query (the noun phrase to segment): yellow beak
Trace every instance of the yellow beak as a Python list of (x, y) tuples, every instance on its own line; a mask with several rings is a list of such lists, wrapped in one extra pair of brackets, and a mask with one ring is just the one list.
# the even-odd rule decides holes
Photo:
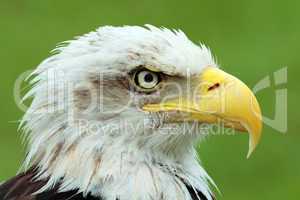
[(156, 104), (147, 104), (143, 106), (143, 110), (151, 112), (165, 112), (178, 111), (184, 113), (181, 118), (176, 117), (176, 121), (198, 121), (202, 123), (206, 123), (213, 124), (221, 122), (227, 127), (233, 128), (236, 130), (249, 132), (250, 136), (248, 156), (249, 157), (259, 142), (261, 135), (262, 124), (260, 107), (254, 95), (248, 87), (242, 82), (233, 76), (215, 67), (208, 67), (197, 77), (191, 79), (192, 91), (183, 96), (169, 100)]

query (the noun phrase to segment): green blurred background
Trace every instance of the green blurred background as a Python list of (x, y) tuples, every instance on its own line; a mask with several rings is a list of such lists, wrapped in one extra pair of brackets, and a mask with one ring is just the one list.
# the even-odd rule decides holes
[[(264, 133), (260, 145), (250, 159), (246, 159), (246, 153), (248, 144), (247, 135), (229, 136), (212, 136), (204, 142), (199, 150), (204, 166), (218, 185), (222, 195), (217, 195), (218, 199), (233, 200), (299, 199), (300, 193), (300, 158), (299, 153), (300, 135), (298, 131), (300, 127), (298, 98), (300, 88), (299, 84), (300, 62), (299, 55), (300, 51), (300, 1), (290, 0), (281, 1), (269, 0), (265, 1), (261, 0), (242, 1), (238, 0), (219, 1), (215, 0), (205, 1), (144, 0), (134, 1), (102, 1), (98, 0), (80, 1), (75, 0), (69, 1), (53, 0), (49, 1), (31, 0), (0, 0), (0, 61), (1, 69), (0, 88), (1, 93), (0, 104), (1, 108), (0, 167), (0, 181), (15, 175), (24, 155), (24, 148), (21, 143), (20, 135), (17, 131), (17, 120), (24, 114), (17, 108), (13, 95), (13, 89), (14, 83), (18, 76), (25, 71), (33, 68), (49, 55), (49, 51), (54, 48), (57, 43), (93, 30), (99, 26), (108, 25), (137, 25), (150, 24), (172, 28), (181, 28), (195, 42), (203, 42), (211, 48), (219, 63), (225, 70), (237, 76), (252, 87), (261, 79), (270, 75), (272, 80), (272, 73), (288, 65), (288, 84), (279, 85), (279, 88), (288, 88), (288, 125), (288, 130), (286, 134), (282, 134), (268, 126), (264, 126)], [(273, 118), (275, 111), (275, 90), (277, 86), (271, 87), (257, 93), (264, 115)]]

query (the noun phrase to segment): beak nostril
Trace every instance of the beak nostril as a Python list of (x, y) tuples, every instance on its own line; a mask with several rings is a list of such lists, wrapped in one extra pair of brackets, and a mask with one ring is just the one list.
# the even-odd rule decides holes
[(215, 83), (215, 84), (209, 87), (208, 90), (209, 91), (213, 90), (219, 87), (221, 85), (219, 83)]

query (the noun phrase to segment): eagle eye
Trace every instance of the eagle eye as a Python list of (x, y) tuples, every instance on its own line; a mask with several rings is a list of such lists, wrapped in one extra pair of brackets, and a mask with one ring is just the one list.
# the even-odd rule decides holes
[(136, 71), (133, 75), (133, 79), (136, 86), (139, 89), (146, 92), (149, 91), (153, 91), (151, 90), (156, 89), (156, 87), (161, 81), (161, 75), (160, 73), (151, 71), (147, 69), (143, 69)]

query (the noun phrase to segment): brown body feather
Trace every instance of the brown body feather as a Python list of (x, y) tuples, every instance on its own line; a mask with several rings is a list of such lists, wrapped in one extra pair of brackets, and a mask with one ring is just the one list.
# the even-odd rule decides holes
[(38, 194), (33, 194), (40, 189), (46, 184), (47, 180), (41, 181), (42, 180), (34, 181), (34, 177), (36, 174), (35, 170), (32, 169), (18, 175), (0, 185), (0, 200), (102, 200), (102, 198), (98, 198), (88, 195), (85, 197), (80, 193), (75, 190), (66, 192), (58, 192), (58, 185), (49, 190)]
[[(47, 180), (33, 180), (36, 174), (35, 170), (31, 169), (24, 173), (22, 173), (14, 177), (0, 185), (0, 200), (105, 200), (100, 197), (94, 197), (90, 195), (84, 196), (76, 190), (65, 192), (58, 192), (59, 185), (57, 185), (50, 190), (40, 193), (34, 194), (46, 184)], [(196, 191), (190, 186), (186, 184), (187, 189), (190, 193), (193, 200), (207, 200), (207, 197), (200, 191)]]

